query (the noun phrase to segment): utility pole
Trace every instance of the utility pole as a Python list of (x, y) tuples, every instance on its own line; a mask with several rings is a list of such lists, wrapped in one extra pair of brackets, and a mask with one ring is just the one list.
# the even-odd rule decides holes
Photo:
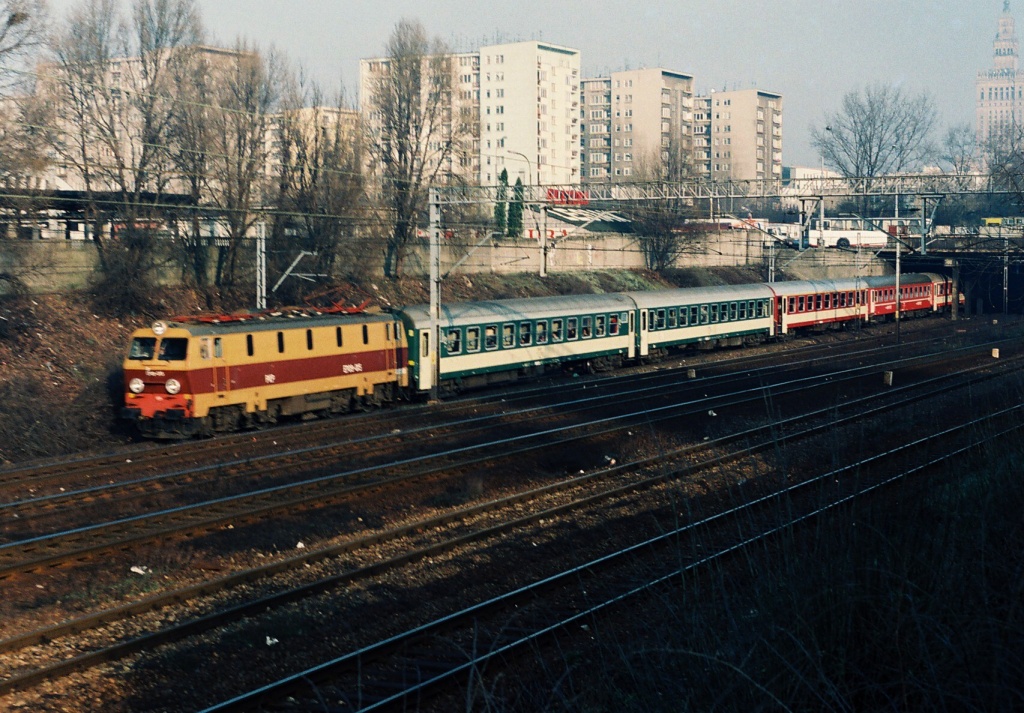
[(438, 397), (438, 385), (440, 370), (439, 365), (441, 352), (440, 347), (440, 321), (441, 317), (440, 300), (440, 230), (440, 192), (435, 188), (431, 188), (429, 194), (429, 220), (430, 260), (430, 341), (429, 350), (431, 363), (430, 367), (432, 375), (430, 394), (430, 399), (436, 401)]

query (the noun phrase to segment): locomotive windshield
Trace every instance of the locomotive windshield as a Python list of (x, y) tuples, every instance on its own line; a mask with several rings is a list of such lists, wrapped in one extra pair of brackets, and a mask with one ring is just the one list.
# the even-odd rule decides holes
[(163, 338), (160, 343), (159, 360), (183, 360), (186, 358), (188, 338)]
[(132, 360), (148, 360), (153, 358), (156, 342), (156, 338), (150, 337), (136, 337), (132, 342), (128, 358)]

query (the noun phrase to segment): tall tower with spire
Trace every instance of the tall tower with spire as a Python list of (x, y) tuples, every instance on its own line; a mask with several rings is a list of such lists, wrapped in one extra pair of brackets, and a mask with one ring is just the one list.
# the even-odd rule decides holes
[(979, 145), (986, 154), (1019, 134), (1024, 126), (1024, 72), (1019, 65), (1019, 44), (1015, 28), (1015, 21), (1010, 12), (1010, 0), (1004, 0), (1003, 11), (998, 21), (998, 30), (993, 44), (994, 60), (992, 68), (978, 73), (976, 81), (976, 134)]

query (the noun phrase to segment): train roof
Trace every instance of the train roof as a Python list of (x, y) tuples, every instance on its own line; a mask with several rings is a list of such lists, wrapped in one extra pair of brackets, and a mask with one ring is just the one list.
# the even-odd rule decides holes
[(692, 304), (772, 298), (773, 294), (767, 285), (759, 283), (751, 284), (725, 285), (663, 290), (629, 292), (625, 294), (634, 301), (639, 308), (656, 308)]
[[(185, 330), (190, 336), (215, 336), (240, 333), (248, 333), (358, 324), (369, 322), (388, 322), (396, 320), (394, 316), (386, 313), (327, 313), (305, 312), (282, 312), (244, 315), (197, 317), (185, 317), (161, 321), (167, 331)], [(137, 332), (155, 331), (152, 326), (138, 330)]]
[[(505, 322), (528, 319), (544, 319), (601, 313), (627, 311), (635, 308), (632, 300), (622, 294), (591, 294), (532, 298), (526, 298), (445, 304), (441, 304), (441, 322), (447, 326), (458, 326)], [(430, 305), (412, 305), (398, 311), (415, 326), (421, 328), (426, 327), (430, 321)]]
[[(770, 283), (771, 288), (777, 296), (799, 295), (814, 292), (818, 293), (854, 291), (863, 289), (895, 286), (895, 275), (846, 278), (830, 280), (799, 280)], [(942, 277), (926, 273), (906, 273), (901, 276), (901, 284), (932, 282)]]

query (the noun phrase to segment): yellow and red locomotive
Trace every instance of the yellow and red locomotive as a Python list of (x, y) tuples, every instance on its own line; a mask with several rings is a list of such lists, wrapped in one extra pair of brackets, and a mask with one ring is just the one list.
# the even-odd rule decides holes
[(124, 364), (125, 400), (122, 416), (135, 422), (144, 436), (186, 437), (273, 423), (281, 416), (339, 413), (393, 401), (406, 383), (406, 345), (401, 325), (391, 316), (346, 309), (176, 318), (158, 322), (148, 328), (136, 330)]

